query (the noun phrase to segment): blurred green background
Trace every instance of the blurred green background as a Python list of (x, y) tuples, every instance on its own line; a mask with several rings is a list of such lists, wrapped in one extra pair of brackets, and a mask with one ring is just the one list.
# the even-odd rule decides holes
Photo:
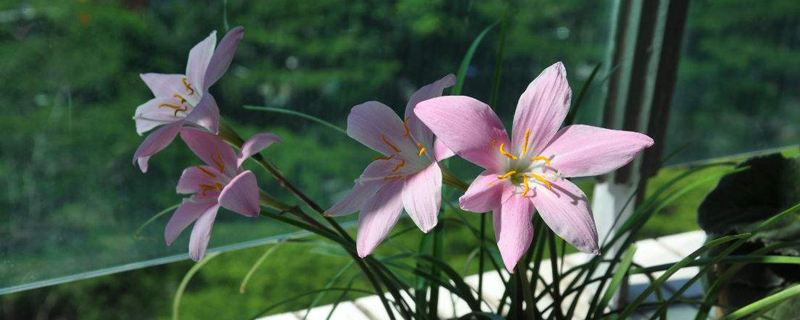
[[(276, 132), (285, 142), (264, 152), (293, 181), (324, 206), (340, 198), (371, 159), (371, 152), (345, 136), (295, 117), (242, 109), (243, 105), (261, 105), (305, 112), (342, 126), (352, 105), (376, 99), (400, 112), (415, 89), (456, 71), (470, 43), (484, 29), (510, 11), (500, 94), (495, 110), (508, 123), (519, 95), (543, 68), (557, 61), (564, 61), (573, 90), (577, 92), (594, 68), (608, 53), (613, 1), (439, 1), (411, 0), (354, 2), (342, 0), (196, 1), (4, 0), (0, 5), (0, 176), (6, 182), (0, 185), (0, 286), (7, 287), (124, 265), (130, 268), (185, 258), (188, 233), (168, 248), (161, 238), (167, 215), (149, 226), (135, 239), (136, 229), (157, 212), (182, 200), (173, 190), (183, 168), (198, 162), (180, 142), (152, 158), (150, 171), (144, 175), (131, 165), (131, 156), (142, 139), (134, 133), (133, 110), (152, 96), (137, 75), (144, 72), (183, 73), (189, 49), (215, 29), (221, 36), (230, 26), (243, 25), (246, 32), (229, 72), (211, 89), (226, 120), (235, 124), (246, 136), (261, 131)], [(800, 127), (793, 125), (800, 116), (800, 7), (796, 0), (692, 1), (667, 142), (666, 154), (689, 143), (690, 147), (671, 160), (672, 164), (797, 143)], [(209, 263), (190, 283), (181, 308), (184, 318), (245, 318), (291, 294), (321, 287), (349, 261), (322, 243), (284, 243), (259, 269), (242, 295), (238, 292), (241, 279), (267, 247), (258, 247), (225, 253)], [(1, 296), (0, 315), (3, 319), (94, 318), (144, 319), (169, 318), (173, 294), (191, 262), (185, 261)], [(221, 214), (210, 245), (220, 247), (282, 234), (292, 231), (272, 221)], [(487, 102), (499, 36), (496, 28), (483, 40), (466, 75), (464, 93)], [(644, 233), (649, 237), (696, 229), (695, 210), (711, 183), (653, 219)], [(455, 221), (477, 222), (475, 215), (445, 210), (447, 259), (458, 271), (465, 268), (466, 258), (476, 243), (470, 232)], [(599, 125), (604, 80), (609, 68), (600, 73), (578, 117), (580, 123)], [(418, 247), (420, 232), (412, 231), (383, 246), (378, 253)], [(261, 187), (288, 201), (294, 201), (259, 171)], [(478, 170), (460, 161), (451, 163), (465, 181)], [(650, 185), (661, 183), (682, 168), (665, 169)], [(274, 312), (301, 309), (311, 298), (294, 302)], [(584, 180), (581, 187), (590, 192), (592, 181)], [(412, 225), (404, 219), (396, 231)], [(337, 298), (331, 293), (322, 303)]]

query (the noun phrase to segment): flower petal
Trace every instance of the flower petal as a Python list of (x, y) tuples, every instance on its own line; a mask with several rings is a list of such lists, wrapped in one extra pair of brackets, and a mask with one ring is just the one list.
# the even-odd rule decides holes
[[(389, 143), (400, 150), (407, 149), (409, 144), (415, 149), (417, 148), (412, 144), (410, 139), (404, 138), (400, 139), (405, 133), (403, 122), (391, 108), (379, 102), (371, 101), (353, 107), (347, 119), (347, 132), (350, 137), (358, 141), (368, 147), (383, 154), (388, 155), (396, 152)], [(388, 143), (383, 140), (385, 138)]]
[(337, 217), (351, 214), (361, 209), (367, 201), (375, 195), (388, 181), (382, 179), (376, 181), (361, 183), (356, 182), (353, 188), (346, 196), (325, 212), (325, 215)]
[(248, 217), (256, 217), (260, 212), (259, 190), (255, 175), (249, 170), (241, 173), (232, 179), (222, 190), (219, 197), (219, 202), (222, 207)]
[(615, 130), (583, 125), (571, 125), (560, 130), (549, 145), (540, 154), (550, 159), (552, 166), (566, 177), (580, 177), (604, 174), (623, 166), (631, 161), (645, 148), (650, 147), (654, 141), (646, 135), (636, 132)]
[(192, 89), (200, 92), (195, 92), (201, 97), (207, 86), (204, 86), (204, 78), (215, 50), (216, 40), (216, 31), (212, 31), (210, 35), (193, 47), (190, 51), (186, 69), (186, 74), (187, 80)]
[(588, 200), (584, 193), (575, 185), (566, 179), (552, 183), (553, 190), (541, 187), (535, 188), (535, 195), (531, 198), (542, 219), (555, 233), (581, 251), (588, 253), (599, 254), (598, 235)]
[(186, 118), (186, 121), (193, 123), (214, 134), (218, 134), (219, 130), (220, 112), (214, 97), (209, 93), (205, 93)]
[(137, 132), (140, 136), (144, 133), (158, 126), (178, 121), (182, 121), (184, 119), (181, 115), (179, 110), (177, 111), (173, 108), (164, 106), (164, 104), (180, 108), (187, 107), (181, 104), (173, 98), (157, 97), (137, 107), (133, 118), (135, 122)]
[(213, 205), (200, 216), (195, 223), (190, 237), (189, 250), (189, 254), (192, 260), (197, 261), (201, 260), (204, 256), (209, 242), (212, 228), (220, 205), (214, 202)]
[(204, 91), (217, 82), (222, 75), (226, 72), (230, 65), (239, 43), (243, 36), (243, 27), (237, 26), (229, 31), (222, 39), (213, 55), (204, 76)]
[(212, 186), (217, 183), (216, 176), (217, 169), (209, 166), (193, 166), (185, 169), (182, 174), (176, 187), (176, 192), (180, 194), (190, 194), (202, 192), (201, 184)]
[(441, 205), (442, 173), (437, 163), (433, 163), (418, 173), (408, 176), (404, 184), (402, 192), (402, 198), (405, 209), (416, 225), (425, 233), (429, 232), (438, 223), (438, 216)]
[(401, 192), (404, 185), (402, 181), (396, 181), (385, 184), (371, 199), (367, 200), (362, 209), (359, 216), (357, 235), (357, 251), (359, 256), (363, 258), (373, 252), (376, 247), (385, 239), (400, 217), (403, 207), (402, 197)]
[(133, 158), (133, 164), (139, 163), (138, 164), (143, 173), (147, 171), (148, 167), (148, 161), (150, 157), (163, 149), (170, 144), (182, 127), (183, 121), (178, 121), (165, 125), (149, 134), (141, 144), (136, 151)]
[(441, 161), (451, 157), (455, 155), (455, 153), (442, 142), (441, 139), (435, 139), (434, 146), (434, 157), (436, 162)]
[(503, 202), (501, 198), (505, 189), (513, 188), (507, 181), (499, 180), (495, 173), (486, 170), (473, 180), (464, 195), (459, 198), (459, 202), (461, 209), (473, 212), (480, 213), (492, 211), (500, 206)]
[(247, 159), (253, 155), (258, 153), (272, 144), (276, 142), (280, 143), (282, 141), (281, 138), (274, 134), (270, 133), (261, 133), (253, 136), (243, 143), (239, 154), (237, 158), (237, 167), (241, 167), (242, 163)]
[(512, 196), (504, 203), (493, 211), (495, 234), (499, 250), (504, 263), (509, 272), (514, 274), (514, 269), (516, 265), (523, 256), (531, 244), (533, 237), (532, 217), (534, 208), (530, 198), (519, 196)]
[(200, 203), (186, 200), (176, 210), (167, 224), (165, 230), (165, 239), (167, 246), (171, 245), (185, 228), (187, 227), (209, 209), (217, 204), (209, 202)]
[(513, 122), (512, 140), (514, 153), (521, 154), (525, 140), (526, 130), (530, 130), (526, 154), (536, 154), (544, 148), (558, 130), (568, 113), (571, 99), (571, 90), (567, 81), (565, 68), (561, 62), (557, 62), (543, 71), (527, 88), (519, 99)]
[(412, 136), (416, 139), (417, 142), (429, 147), (433, 145), (433, 134), (416, 116), (413, 111), (414, 107), (420, 102), (433, 98), (442, 96), (443, 90), (454, 85), (456, 80), (454, 74), (449, 74), (441, 79), (422, 87), (412, 95), (407, 104), (404, 118), (407, 119), (408, 126)]
[(169, 74), (148, 73), (144, 74), (140, 74), (140, 77), (153, 93), (155, 97), (168, 98), (174, 98), (174, 94), (179, 94), (184, 95), (186, 91), (185, 87), (182, 82), (184, 75), (178, 74)]
[(237, 172), (236, 161), (236, 157), (232, 147), (225, 143), (222, 139), (215, 135), (202, 131), (194, 129), (185, 129), (181, 131), (181, 137), (190, 149), (202, 160), (210, 166), (216, 168), (217, 172), (222, 172), (231, 177), (235, 176)]
[(507, 159), (499, 151), (500, 144), (509, 145), (508, 136), (506, 131), (496, 114), (485, 104), (472, 98), (464, 96), (447, 96), (427, 100), (418, 104), (415, 109), (415, 113), (433, 132), (448, 147), (458, 155), (475, 164), (492, 171), (500, 171), (507, 165)]

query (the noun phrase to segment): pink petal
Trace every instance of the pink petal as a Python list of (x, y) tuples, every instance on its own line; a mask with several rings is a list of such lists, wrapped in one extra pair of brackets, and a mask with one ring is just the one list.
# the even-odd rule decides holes
[(433, 143), (433, 134), (416, 116), (413, 112), (414, 107), (420, 102), (433, 98), (441, 96), (444, 89), (453, 86), (456, 80), (454, 74), (450, 74), (435, 82), (422, 87), (412, 95), (407, 104), (404, 118), (408, 120), (408, 126), (413, 137), (419, 142), (426, 146), (430, 147)]
[(219, 130), (220, 112), (214, 97), (209, 93), (205, 93), (200, 100), (186, 117), (186, 121), (193, 123), (214, 134), (218, 134)]
[(401, 150), (410, 144), (415, 148), (410, 139), (402, 138), (405, 133), (403, 122), (391, 108), (379, 102), (371, 101), (353, 107), (347, 119), (347, 132), (350, 137), (358, 141), (368, 147), (383, 154), (388, 155), (397, 152), (383, 140), (384, 137), (393, 145)]
[(451, 157), (456, 154), (442, 142), (441, 139), (435, 139), (434, 146), (434, 155), (435, 161), (441, 161)]
[(376, 181), (361, 183), (356, 182), (353, 188), (346, 196), (325, 212), (325, 215), (330, 216), (342, 216), (351, 214), (361, 209), (367, 201), (375, 195), (388, 181), (382, 179)]
[(232, 147), (227, 144), (219, 137), (206, 132), (194, 129), (186, 129), (181, 131), (181, 137), (190, 149), (202, 160), (210, 166), (216, 168), (217, 172), (222, 172), (231, 177), (235, 176), (237, 172), (236, 161), (236, 157)]
[(370, 163), (360, 176), (358, 181), (363, 183), (366, 182), (371, 182), (381, 180), (385, 180), (384, 178), (392, 176), (397, 176), (406, 173), (403, 169), (393, 172), (392, 170), (396, 168), (400, 161), (393, 159), (390, 160), (377, 160)]
[(178, 74), (168, 74), (148, 73), (146, 74), (140, 74), (140, 77), (153, 93), (155, 97), (169, 98), (173, 98), (176, 93), (183, 95), (186, 95), (186, 89), (182, 82), (184, 75)]
[(394, 181), (383, 186), (373, 197), (366, 201), (360, 213), (359, 217), (357, 235), (357, 251), (360, 257), (364, 257), (370, 254), (387, 236), (400, 217), (403, 207), (401, 192), (404, 184), (402, 181)]
[(522, 152), (525, 139), (526, 130), (530, 129), (526, 155), (535, 154), (542, 150), (556, 133), (563, 122), (568, 113), (571, 99), (571, 90), (567, 81), (565, 68), (561, 62), (557, 62), (543, 71), (528, 87), (519, 99), (513, 122), (512, 140), (514, 153), (518, 155)]
[(200, 217), (204, 213), (217, 204), (212, 202), (199, 203), (187, 200), (182, 203), (174, 213), (165, 228), (165, 239), (167, 246), (171, 245), (185, 228)]
[(241, 173), (232, 179), (223, 189), (219, 197), (219, 202), (222, 207), (248, 217), (256, 217), (260, 212), (259, 190), (255, 175), (249, 170)]
[(209, 243), (211, 231), (220, 205), (215, 203), (199, 217), (195, 223), (190, 238), (189, 249), (189, 253), (192, 260), (197, 261), (201, 260), (204, 256)]
[(599, 175), (610, 172), (630, 162), (645, 148), (650, 147), (654, 141), (646, 135), (635, 132), (613, 130), (583, 125), (571, 125), (560, 130), (549, 145), (540, 154), (549, 158), (553, 167), (566, 177), (578, 177)]
[(402, 199), (404, 207), (408, 214), (414, 222), (422, 231), (426, 233), (436, 226), (438, 221), (438, 216), (441, 204), (442, 173), (437, 163), (432, 163), (428, 167), (417, 173), (407, 177), (402, 190)]
[(282, 141), (281, 138), (274, 134), (270, 133), (261, 133), (253, 136), (243, 143), (239, 154), (237, 158), (237, 167), (241, 167), (242, 163), (247, 159), (253, 155), (258, 153), (272, 144), (276, 142), (280, 143)]
[(183, 171), (175, 191), (180, 194), (188, 194), (199, 193), (203, 191), (200, 184), (212, 186), (217, 182), (217, 169), (209, 166), (196, 166), (187, 168)]
[(473, 180), (465, 194), (459, 198), (459, 202), (461, 209), (468, 211), (479, 213), (492, 211), (499, 207), (502, 203), (502, 197), (504, 189), (509, 189), (514, 188), (507, 181), (498, 179), (495, 173), (486, 170)]
[(212, 85), (217, 82), (222, 75), (226, 72), (230, 65), (239, 43), (243, 36), (243, 27), (237, 26), (229, 31), (220, 42), (219, 45), (213, 55), (205, 73), (204, 82), (204, 92)]
[(504, 204), (493, 211), (494, 225), (496, 238), (499, 250), (504, 263), (509, 272), (513, 273), (516, 265), (523, 256), (531, 244), (533, 237), (532, 217), (534, 208), (530, 198), (519, 196), (512, 196)]
[(137, 132), (140, 136), (144, 133), (158, 126), (178, 121), (182, 121), (184, 119), (179, 111), (177, 114), (174, 109), (162, 105), (167, 104), (179, 107), (185, 107), (173, 98), (157, 97), (137, 107), (133, 118), (135, 122)]
[(595, 254), (599, 254), (598, 235), (587, 197), (578, 187), (568, 180), (562, 180), (552, 183), (553, 191), (542, 187), (535, 188), (535, 195), (531, 198), (542, 219), (555, 233), (581, 251)]
[(134, 164), (138, 163), (139, 166), (143, 173), (147, 171), (148, 167), (148, 161), (150, 157), (163, 149), (170, 144), (180, 130), (183, 123), (183, 121), (180, 121), (165, 125), (149, 134), (135, 152), (133, 159)]
[(464, 96), (446, 96), (420, 102), (415, 109), (415, 113), (433, 132), (448, 147), (458, 155), (475, 164), (492, 171), (500, 171), (507, 165), (507, 159), (499, 152), (499, 148), (502, 143), (508, 149), (509, 143), (506, 131), (496, 114), (485, 104), (472, 98)]
[(202, 96), (208, 86), (204, 86), (204, 78), (215, 50), (216, 40), (216, 31), (212, 31), (210, 35), (191, 49), (189, 55), (186, 71), (186, 77), (191, 87), (195, 90), (198, 95)]

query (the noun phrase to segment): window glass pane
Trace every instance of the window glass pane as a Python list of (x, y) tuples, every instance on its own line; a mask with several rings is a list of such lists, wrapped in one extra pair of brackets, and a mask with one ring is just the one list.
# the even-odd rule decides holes
[[(144, 138), (137, 135), (132, 118), (135, 108), (153, 97), (139, 77), (139, 73), (184, 73), (188, 51), (215, 29), (220, 39), (229, 26), (244, 25), (244, 39), (227, 74), (211, 88), (225, 120), (235, 125), (245, 137), (264, 130), (279, 134), (285, 141), (264, 151), (289, 179), (326, 207), (343, 196), (373, 156), (373, 152), (335, 131), (294, 116), (243, 109), (244, 105), (276, 107), (310, 114), (343, 127), (351, 106), (370, 100), (382, 101), (401, 114), (410, 95), (419, 87), (456, 72), (466, 51), (478, 34), (509, 11), (501, 93), (496, 110), (509, 124), (519, 96), (542, 69), (560, 60), (565, 62), (575, 94), (607, 52), (610, 1), (513, 2), (495, 1), (446, 2), (408, 0), (367, 4), (342, 0), (240, 1), (83, 1), (7, 0), (0, 3), (0, 111), (0, 155), (0, 214), (3, 220), (0, 236), (0, 288), (2, 292), (187, 258), (188, 230), (170, 248), (164, 244), (163, 231), (171, 211), (136, 233), (142, 224), (163, 209), (179, 203), (183, 199), (174, 189), (184, 167), (201, 164), (182, 143), (175, 143), (151, 158), (149, 171), (144, 175), (131, 162), (135, 150)], [(251, 245), (293, 231), (271, 220), (245, 218), (222, 210), (214, 227), (210, 249), (222, 249)], [(501, 27), (497, 26), (485, 37), (467, 70), (464, 93), (488, 102)], [(590, 91), (579, 121), (597, 124), (601, 89)], [(291, 203), (298, 203), (270, 179), (262, 170), (250, 164), (264, 190)]]

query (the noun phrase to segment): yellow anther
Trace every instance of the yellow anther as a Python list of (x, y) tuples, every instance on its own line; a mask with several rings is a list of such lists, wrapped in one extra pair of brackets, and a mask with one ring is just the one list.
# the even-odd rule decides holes
[(503, 180), (517, 173), (517, 171), (513, 170), (512, 170), (501, 176), (497, 176), (498, 179)]
[(184, 97), (179, 94), (175, 93), (173, 97), (178, 99), (182, 102), (179, 103), (183, 104), (187, 103), (187, 101)]
[(390, 160), (395, 157), (394, 153), (393, 155), (387, 157), (385, 156), (376, 156), (372, 158), (377, 161), (378, 160)]
[(193, 95), (195, 92), (195, 91), (187, 81), (187, 79), (188, 78), (184, 77), (182, 79), (183, 85), (184, 83), (185, 88), (189, 95)]
[(217, 183), (213, 185), (200, 184), (198, 185), (202, 190), (202, 195), (205, 196), (206, 196), (206, 192), (209, 191), (217, 190), (217, 191), (222, 189), (222, 187), (220, 183)]
[(382, 139), (384, 143), (388, 145), (390, 148), (396, 152), (400, 152), (400, 150), (386, 139), (385, 135), (382, 135)]
[[(552, 191), (553, 190), (552, 187), (551, 183), (542, 177), (538, 175), (531, 173), (531, 176), (537, 180), (543, 183), (546, 187)], [(527, 179), (526, 182), (527, 184)]]
[(174, 110), (174, 116), (177, 116), (177, 113), (180, 112), (184, 112), (188, 110), (188, 107), (186, 106), (178, 106), (170, 104), (168, 104), (164, 103), (166, 104), (161, 104), (157, 107), (160, 108), (165, 107), (170, 108)]
[(395, 172), (401, 169), (405, 164), (405, 160), (401, 158), (400, 163), (398, 163), (392, 171), (393, 172)]
[(524, 178), (524, 191), (522, 195), (525, 196), (529, 190), (529, 182), (528, 180), (529, 178), (527, 174), (523, 174)]
[[(224, 172), (225, 166), (225, 164), (222, 158), (221, 153), (220, 151), (216, 151), (218, 152), (214, 155), (212, 155), (211, 160), (218, 168), (220, 173)], [(217, 159), (214, 158), (214, 156), (217, 156)]]
[(527, 150), (530, 133), (530, 129), (527, 129), (525, 134), (524, 143), (523, 147), (522, 156), (525, 156)]
[(543, 160), (546, 164), (547, 166), (551, 167), (551, 165), (550, 160), (546, 157), (542, 156), (538, 156), (530, 159), (530, 161)]
[(417, 143), (417, 147), (420, 149), (418, 153), (418, 156), (422, 156), (424, 152), (427, 149), (419, 143)]
[(213, 178), (214, 178), (218, 177), (213, 173), (209, 171), (201, 166), (198, 166), (197, 168), (207, 175)]
[(409, 123), (410, 118), (406, 118), (404, 122), (404, 126), (405, 132), (404, 137), (409, 137), (410, 133), (410, 130), (408, 126), (408, 121)]
[(518, 158), (515, 156), (509, 153), (504, 150), (504, 143), (501, 143), (499, 148), (499, 152), (505, 156), (513, 160), (517, 160)]

